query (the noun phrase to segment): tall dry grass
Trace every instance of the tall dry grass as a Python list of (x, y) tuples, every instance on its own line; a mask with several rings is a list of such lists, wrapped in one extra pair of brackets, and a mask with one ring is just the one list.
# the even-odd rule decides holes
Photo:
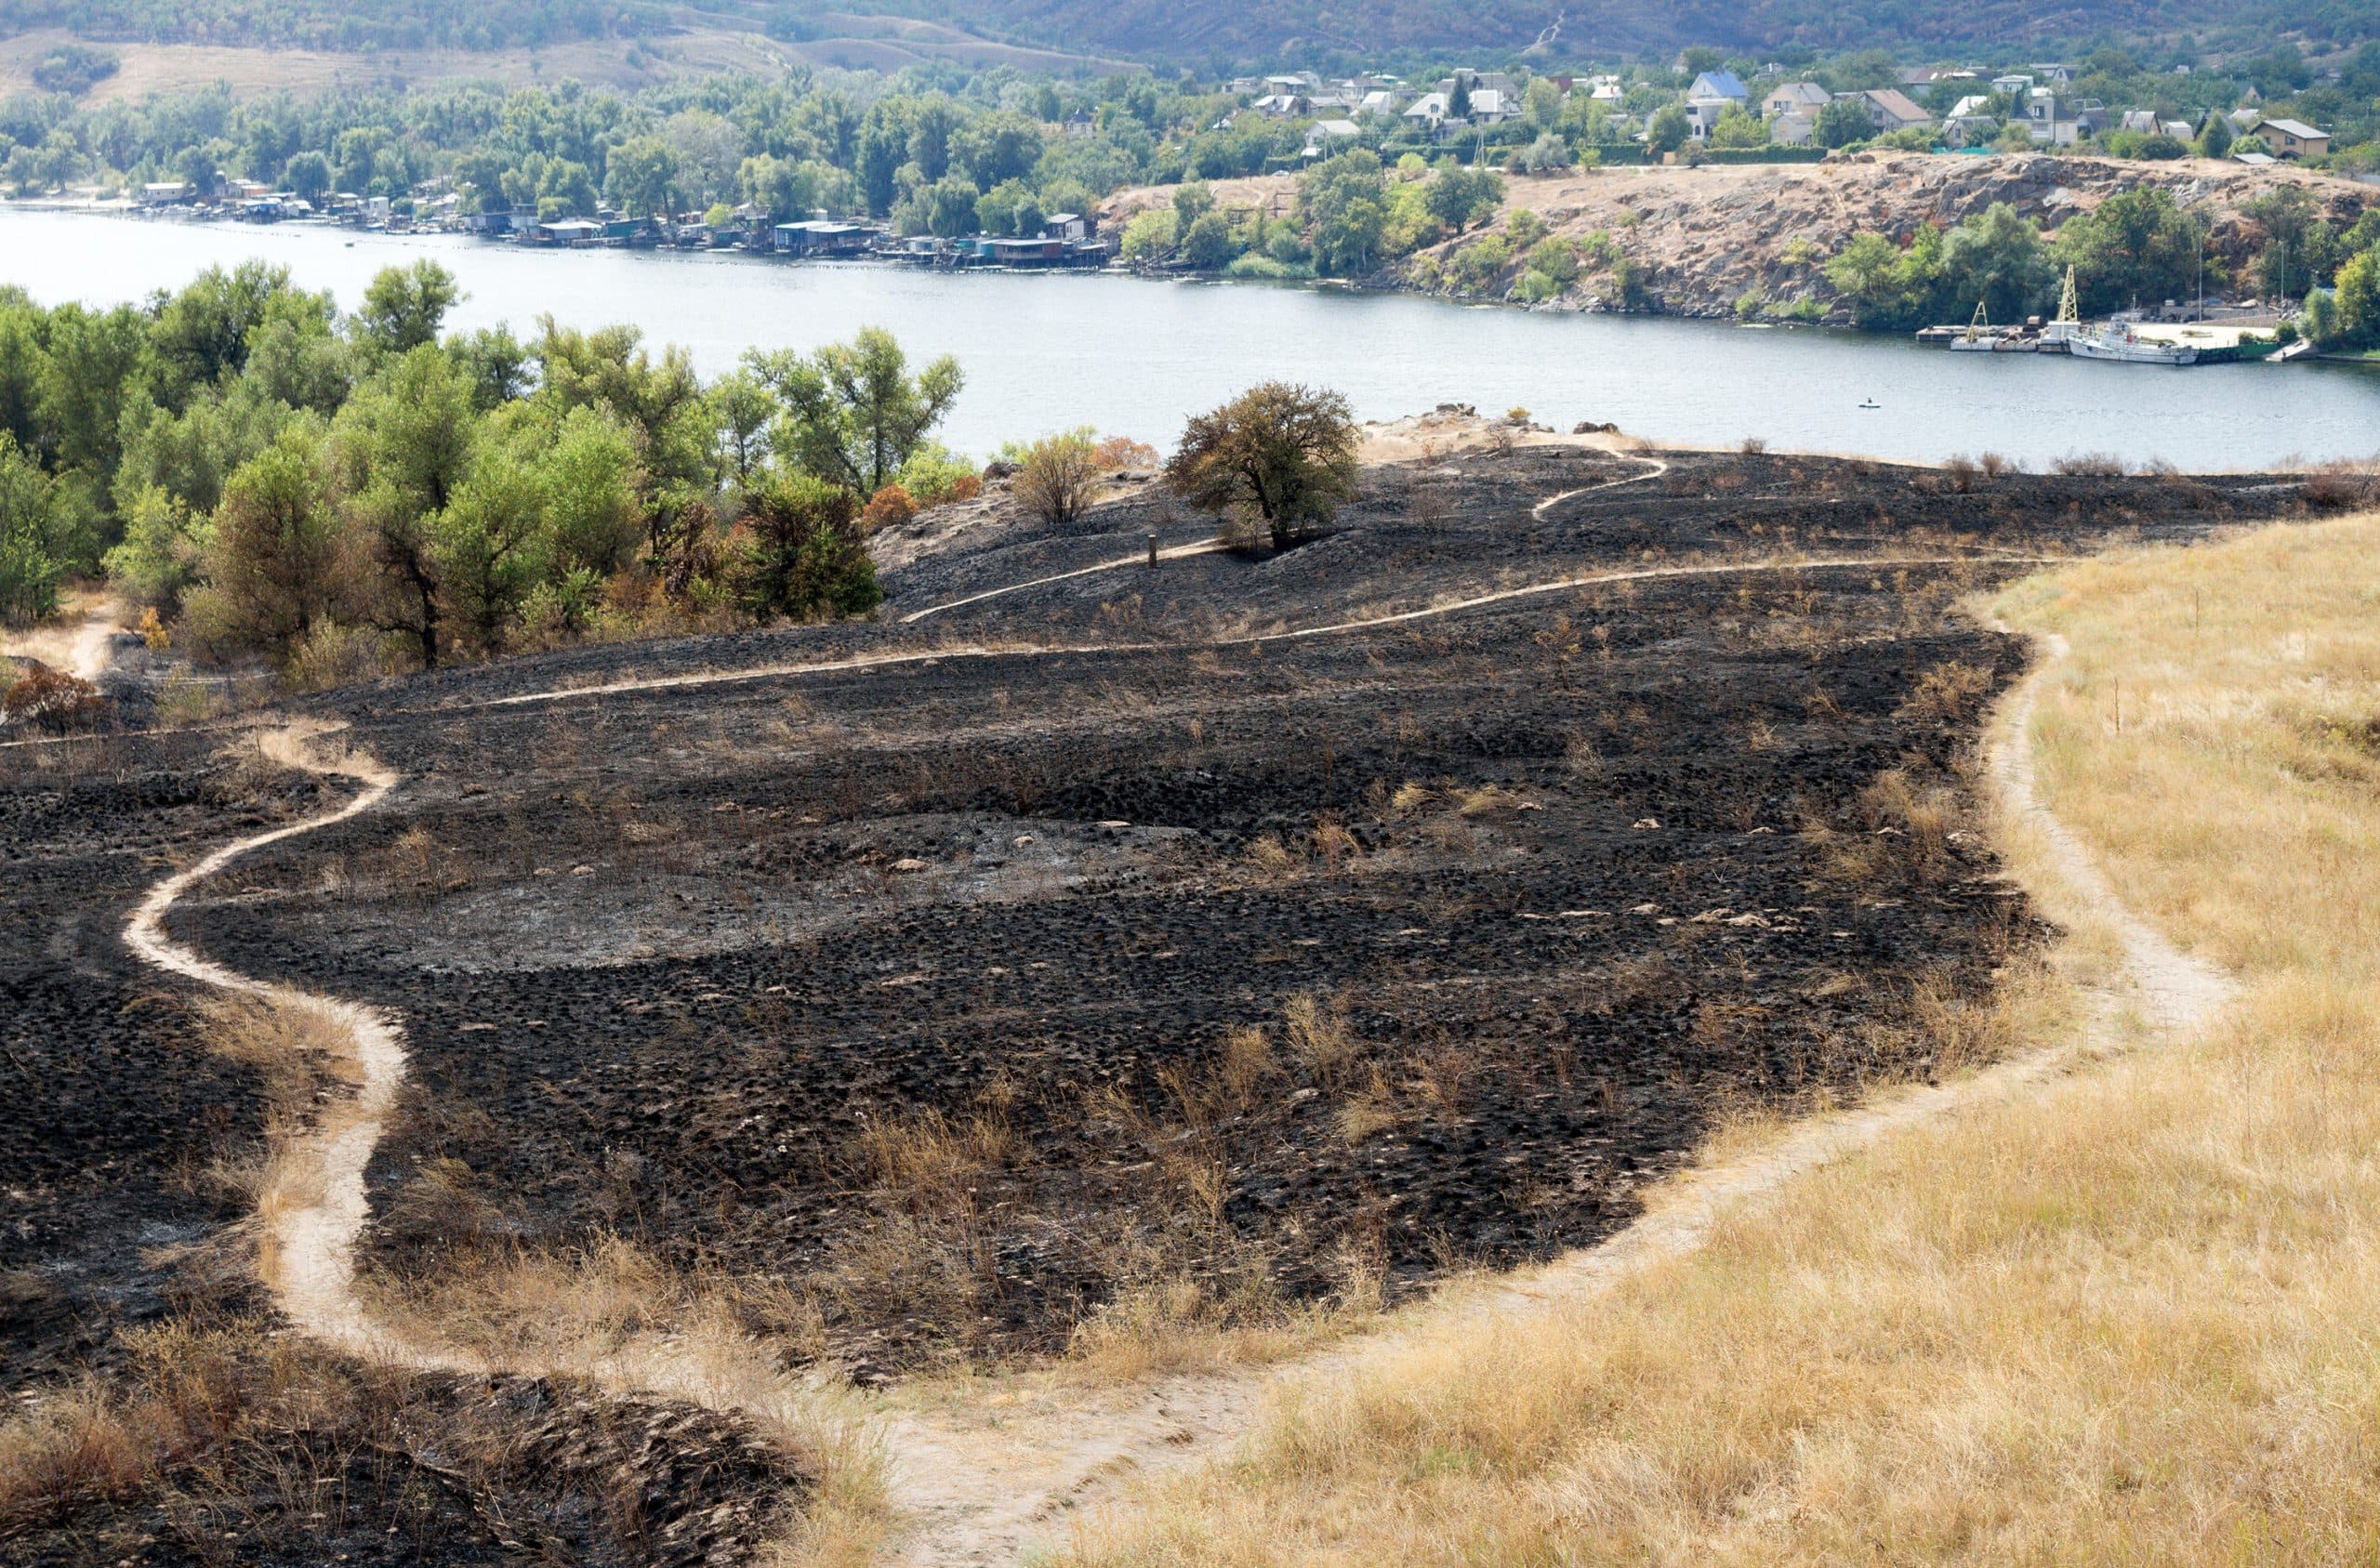
[[(1701, 1250), (1638, 1272), (1600, 1300), (1419, 1336), (1398, 1352), (1289, 1393), (1232, 1461), (1159, 1486), (1076, 1538), (1074, 1562), (2342, 1562), (2380, 1554), (2380, 519), (2366, 517), (2081, 565), (2015, 586), (1998, 602), (2012, 623), (2069, 637), (2072, 656), (2044, 685), (2032, 729), (2043, 788), (2127, 902), (2177, 942), (2234, 970), (2241, 995), (2209, 1032), (2086, 1058), (2074, 1072), (1847, 1155), (1726, 1217)], [(2039, 864), (2033, 840), (2013, 834), (2012, 854)]]

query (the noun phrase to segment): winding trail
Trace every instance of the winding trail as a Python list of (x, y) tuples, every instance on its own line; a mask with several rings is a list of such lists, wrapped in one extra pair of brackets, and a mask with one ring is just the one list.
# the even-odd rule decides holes
[[(1062, 1535), (1068, 1515), (1104, 1501), (1125, 1482), (1222, 1456), (1292, 1380), (1341, 1377), (1422, 1334), (1587, 1301), (1634, 1269), (1694, 1250), (1720, 1218), (1845, 1151), (2050, 1078), (2114, 1031), (2128, 1008), (2167, 1032), (2202, 1024), (2228, 996), (2228, 982), (2125, 911), (2078, 841), (2039, 800), (2028, 732), (2036, 691), (2067, 652), (2052, 637), (2043, 662), (2012, 692), (1992, 737), (1989, 776), (2004, 814), (2037, 825), (2057, 877), (2122, 938), (2123, 983), (2104, 993), (2085, 1036), (1953, 1082), (1801, 1124), (1771, 1147), (1674, 1179), (1657, 1210), (1605, 1242), (1531, 1271), (1450, 1290), (1331, 1349), (1270, 1368), (1188, 1374), (1090, 1391), (1043, 1373), (994, 1381), (992, 1401), (959, 1411), (903, 1408), (901, 1393), (879, 1401), (872, 1423), (890, 1451), (892, 1500), (914, 1525), (902, 1546), (907, 1561), (929, 1564), (1011, 1563)], [(336, 810), (230, 843), (154, 885), (127, 922), (126, 942), (147, 963), (210, 988), (319, 1012), (347, 1048), (355, 1093), (277, 1153), (276, 1175), (259, 1206), (267, 1279), (281, 1308), (299, 1328), (354, 1354), (429, 1370), (487, 1371), (471, 1354), (414, 1338), (377, 1319), (357, 1293), (353, 1249), (368, 1213), (364, 1174), (404, 1074), (402, 1028), (379, 1010), (240, 975), (166, 936), (163, 921), (187, 891), (247, 854), (371, 811), (399, 784), (396, 773), (361, 755), (322, 746), (331, 730), (288, 731), (270, 744), (280, 760), (363, 786)], [(760, 1348), (715, 1334), (658, 1334), (595, 1358), (516, 1371), (569, 1372), (621, 1393), (665, 1395), (746, 1416), (782, 1434), (814, 1433), (832, 1402), (820, 1389), (771, 1369)], [(1599, 584), (1699, 575), (1986, 562), (2038, 565), (2036, 557), (1849, 558), (1631, 569), (1516, 586), (1414, 611), (1229, 640), (1232, 644), (1298, 639), (1397, 625)], [(462, 711), (953, 658), (1115, 653), (1155, 644), (1063, 648), (965, 648), (646, 679), (493, 698), (429, 711)], [(1649, 472), (1547, 498), (1533, 515), (1582, 493), (1657, 478), (1668, 466), (1647, 459)], [(1023, 584), (919, 611), (910, 620), (1036, 585)], [(1125, 560), (1039, 580), (1049, 583), (1132, 564)]]

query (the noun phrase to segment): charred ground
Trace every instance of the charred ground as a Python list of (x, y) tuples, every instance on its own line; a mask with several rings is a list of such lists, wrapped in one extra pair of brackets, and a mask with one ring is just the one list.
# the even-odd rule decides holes
[[(770, 1285), (747, 1298), (785, 1355), (873, 1379), (946, 1361), (1050, 1352), (1120, 1322), (1256, 1322), (1300, 1302), (1407, 1291), (1456, 1266), (1536, 1257), (1607, 1233), (1724, 1111), (1929, 1073), (1975, 1049), (1970, 1009), (2043, 936), (1973, 826), (1963, 772), (1981, 713), (2023, 656), (1950, 606), (2032, 558), (2289, 513), (2307, 503), (2291, 480), (1953, 476), (1825, 459), (1663, 455), (1665, 472), (1617, 453), (1530, 446), (1376, 470), (1333, 534), (1276, 557), (1199, 555), (1050, 582), (906, 623), (912, 612), (1205, 535), (1150, 490), (1099, 508), (1066, 535), (1010, 522), (894, 571), (879, 624), (572, 651), (311, 701), (406, 781), (381, 809), (245, 861), (177, 911), (173, 931), (234, 968), (389, 1006), (405, 1023), (414, 1098), (373, 1166), (372, 1270), (414, 1298), (503, 1258), (626, 1241), (676, 1267)], [(7, 873), (7, 1070), (37, 1110), (0, 1136), (10, 1364), (20, 1393), (122, 1359), (126, 1325), (204, 1311), (262, 1312), (220, 1254), (262, 1118), (243, 1071), (197, 1049), (178, 999), (123, 951), (122, 917), (164, 866), (260, 822), (318, 808), (326, 785), (223, 760), (219, 736), (185, 733), (0, 752)], [(1392, 624), (1289, 637), (1567, 578), (1704, 567), (1717, 571), (1581, 584)], [(432, 1390), (449, 1438), (488, 1407)], [(572, 696), (559, 689), (725, 675), (746, 678)]]

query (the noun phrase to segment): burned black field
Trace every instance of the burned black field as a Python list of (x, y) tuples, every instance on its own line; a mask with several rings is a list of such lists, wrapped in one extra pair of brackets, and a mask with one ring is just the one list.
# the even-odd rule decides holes
[[(1210, 534), (1146, 489), (1093, 511), (1068, 535), (996, 520), (893, 570), (877, 624), (572, 650), (302, 702), (403, 778), (377, 810), (257, 852), (177, 906), (171, 933), (235, 970), (386, 1007), (405, 1030), (407, 1096), (369, 1166), (365, 1279), (434, 1313), (442, 1285), (509, 1258), (628, 1245), (688, 1274), (768, 1285), (739, 1298), (785, 1358), (870, 1382), (939, 1365), (1063, 1353), (1089, 1334), (1264, 1322), (1306, 1304), (1405, 1295), (1452, 1270), (1534, 1258), (1608, 1234), (1723, 1116), (1937, 1073), (1990, 1051), (1989, 995), (2046, 933), (1999, 875), (1966, 783), (1981, 718), (2024, 652), (1955, 613), (1962, 597), (2048, 557), (2303, 510), (2293, 481), (1946, 475), (1832, 460), (1529, 448), (1375, 469), (1333, 534), (1280, 555), (1134, 558)], [(0, 1007), (12, 1107), (0, 1139), (9, 1377), (21, 1392), (117, 1360), (125, 1329), (178, 1315), (264, 1311), (235, 1265), (239, 1162), (256, 1158), (266, 1119), (248, 1072), (200, 1048), (182, 990), (134, 963), (119, 931), (145, 886), (218, 841), (319, 810), (350, 786), (230, 760), (212, 731), (0, 750), (7, 940)]]

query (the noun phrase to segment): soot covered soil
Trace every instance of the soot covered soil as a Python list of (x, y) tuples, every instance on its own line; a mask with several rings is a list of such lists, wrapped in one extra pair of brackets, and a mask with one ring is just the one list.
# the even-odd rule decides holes
[[(907, 621), (913, 612), (1204, 535), (1145, 488), (1060, 534), (1019, 523), (900, 569), (879, 624), (575, 651), (319, 701), (407, 781), (381, 810), (244, 865), (182, 908), (174, 929), (234, 967), (387, 1005), (405, 1021), (416, 1093), (373, 1166), (375, 1266), (419, 1281), (506, 1255), (625, 1239), (677, 1266), (772, 1284), (757, 1325), (865, 1380), (938, 1360), (1058, 1351), (1087, 1323), (1257, 1320), (1297, 1302), (1409, 1290), (1454, 1265), (1519, 1261), (1607, 1234), (1724, 1111), (1916, 1074), (1981, 1047), (1975, 1009), (2043, 934), (1981, 841), (1963, 775), (1982, 710), (2019, 669), (2021, 649), (1955, 616), (1959, 597), (2050, 555), (2284, 512), (2302, 503), (2287, 481), (1944, 476), (1830, 460), (1673, 455), (1659, 478), (1537, 503), (1647, 472), (1642, 459), (1575, 449), (1530, 448), (1373, 472), (1336, 533), (1279, 556), (1208, 555), (1064, 579)], [(1574, 586), (1395, 624), (1290, 636), (1566, 578), (1686, 567), (1724, 570)], [(579, 696), (560, 689), (725, 674), (745, 678)]]

